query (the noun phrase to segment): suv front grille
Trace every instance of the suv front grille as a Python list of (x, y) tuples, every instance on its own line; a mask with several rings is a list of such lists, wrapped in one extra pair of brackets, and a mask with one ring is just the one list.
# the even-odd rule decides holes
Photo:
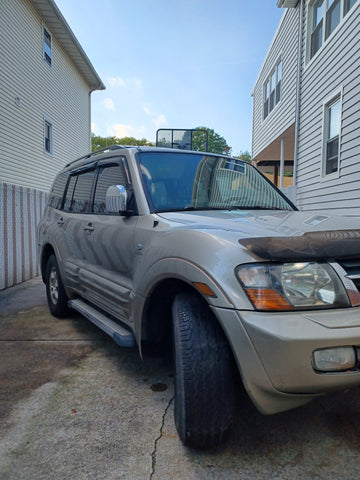
[(353, 281), (359, 292), (360, 290), (360, 259), (355, 259), (357, 260), (343, 260), (339, 263), (346, 272), (346, 276)]

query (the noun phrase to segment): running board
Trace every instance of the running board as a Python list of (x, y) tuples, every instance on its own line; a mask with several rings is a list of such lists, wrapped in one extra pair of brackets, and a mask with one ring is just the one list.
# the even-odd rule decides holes
[(132, 347), (136, 346), (136, 341), (133, 333), (116, 323), (93, 307), (92, 307), (80, 299), (68, 300), (68, 306), (73, 309), (79, 312), (106, 333), (113, 338), (113, 339), (120, 347)]

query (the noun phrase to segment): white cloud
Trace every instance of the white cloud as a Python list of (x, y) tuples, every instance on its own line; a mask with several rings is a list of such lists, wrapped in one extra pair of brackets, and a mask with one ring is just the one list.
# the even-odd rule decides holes
[(161, 127), (161, 126), (166, 124), (166, 118), (164, 114), (161, 114), (156, 117), (153, 118), (152, 121), (156, 128), (157, 129)]
[(106, 109), (111, 110), (115, 110), (115, 108), (114, 101), (110, 98), (105, 98), (104, 101), (104, 105)]
[(91, 122), (91, 132), (95, 134), (95, 135), (99, 135), (100, 133), (99, 134), (99, 129), (97, 125), (98, 124), (96, 124), (93, 122)]
[(133, 78), (111, 77), (109, 78), (108, 79), (108, 83), (111, 88), (115, 88), (119, 87), (122, 88), (131, 88), (136, 90), (140, 90), (142, 87), (142, 81), (138, 79), (134, 78)]
[(147, 106), (143, 106), (143, 110), (147, 115), (152, 116), (154, 115), (154, 111), (153, 113)]
[(146, 130), (144, 126), (136, 127), (130, 125), (118, 124), (114, 124), (109, 127), (108, 127), (107, 131), (109, 136), (115, 136), (118, 138), (128, 137), (129, 136), (137, 138), (141, 138), (146, 137), (145, 132), (146, 134)]
[(110, 77), (108, 80), (109, 86), (113, 88), (117, 87), (117, 86), (121, 87), (125, 87), (126, 85), (126, 83), (124, 79), (120, 77)]

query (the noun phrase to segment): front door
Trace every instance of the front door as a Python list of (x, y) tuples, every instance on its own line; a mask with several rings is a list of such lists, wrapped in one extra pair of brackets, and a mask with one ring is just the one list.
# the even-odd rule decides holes
[(82, 296), (116, 317), (128, 323), (131, 316), (131, 301), (133, 289), (133, 275), (136, 252), (134, 237), (135, 228), (138, 218), (135, 214), (127, 217), (107, 212), (105, 198), (108, 187), (112, 185), (122, 185), (128, 187), (129, 180), (126, 175), (122, 159), (112, 159), (100, 163), (96, 170), (96, 177), (93, 194), (93, 201), (89, 213), (83, 219), (82, 232), (83, 250), (85, 257), (85, 261), (80, 269), (79, 278), (82, 289)]

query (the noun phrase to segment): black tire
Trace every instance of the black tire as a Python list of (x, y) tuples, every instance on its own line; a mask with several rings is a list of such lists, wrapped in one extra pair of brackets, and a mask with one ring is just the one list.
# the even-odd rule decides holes
[(221, 444), (228, 438), (233, 420), (234, 393), (233, 358), (227, 341), (221, 328), (208, 306), (202, 298), (192, 293), (181, 293), (176, 296), (172, 307), (173, 327), (174, 371), (175, 393), (175, 423), (180, 439), (184, 445), (194, 448), (210, 448)]
[(46, 268), (45, 279), (47, 299), (50, 311), (53, 315), (60, 318), (65, 317), (69, 313), (68, 302), (68, 298), (65, 291), (62, 281), (57, 261), (54, 254), (49, 257)]

